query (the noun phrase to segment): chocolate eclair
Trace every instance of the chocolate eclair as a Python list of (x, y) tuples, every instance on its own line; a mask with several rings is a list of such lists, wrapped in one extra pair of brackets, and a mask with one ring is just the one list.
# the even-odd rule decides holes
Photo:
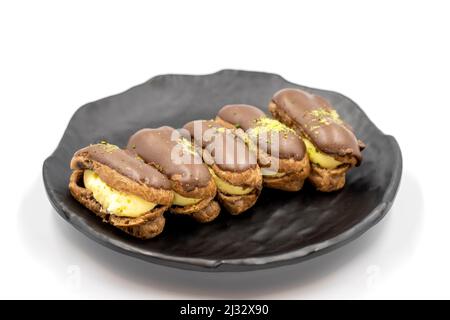
[(345, 174), (351, 168), (360, 164), (362, 160), (361, 152), (365, 146), (355, 135), (350, 126), (342, 120), (336, 111), (326, 99), (299, 89), (288, 89), (277, 91), (269, 104), (269, 109), (273, 116), (296, 131), (304, 140), (311, 163), (311, 171), (309, 179), (318, 190), (326, 192), (341, 189), (345, 183)]
[(216, 195), (216, 186), (207, 166), (203, 162), (200, 155), (196, 151), (190, 141), (180, 135), (178, 131), (168, 126), (164, 126), (156, 129), (144, 129), (140, 130), (130, 137), (127, 148), (135, 152), (147, 163), (154, 166), (169, 179), (174, 195), (173, 203), (169, 210), (173, 213), (189, 215), (200, 222), (208, 222), (214, 220), (220, 212), (220, 207), (214, 199)]
[(138, 238), (147, 239), (154, 237), (161, 233), (164, 227), (165, 221), (163, 214), (169, 207), (174, 196), (168, 179), (154, 168), (146, 164), (135, 155), (114, 145), (104, 143), (91, 145), (76, 152), (72, 158), (70, 166), (73, 171), (70, 178), (69, 189), (74, 198), (108, 223)]
[(229, 129), (224, 127), (212, 120), (196, 120), (186, 124), (183, 128), (187, 130), (188, 135), (196, 145), (201, 148), (203, 159), (208, 166), (216, 184), (218, 189), (218, 198), (221, 204), (233, 215), (238, 215), (253, 206), (258, 198), (262, 188), (262, 179), (260, 169), (256, 160), (255, 154), (249, 150), (248, 146)]
[(294, 130), (288, 127), (277, 120), (268, 118), (265, 113), (256, 107), (250, 105), (240, 104), (228, 105), (221, 108), (216, 118), (217, 122), (229, 128), (235, 128), (238, 135), (242, 134), (239, 129), (245, 131), (244, 139), (256, 149), (258, 157), (258, 161), (263, 177), (264, 186), (271, 188), (287, 191), (297, 191), (301, 189), (310, 171), (310, 164), (304, 143)]

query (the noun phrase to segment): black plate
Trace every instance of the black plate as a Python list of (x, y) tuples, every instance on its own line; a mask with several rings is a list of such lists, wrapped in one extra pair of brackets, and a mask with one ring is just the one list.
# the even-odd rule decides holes
[[(357, 237), (377, 223), (390, 209), (400, 182), (402, 169), (401, 153), (395, 138), (382, 133), (369, 119), (356, 103), (339, 93), (309, 88), (288, 82), (278, 75), (266, 73), (231, 70), (224, 70), (213, 74), (200, 76), (184, 75), (161, 75), (120, 94), (87, 104), (79, 109), (72, 118), (56, 150), (43, 164), (43, 177), (49, 199), (58, 213), (77, 229), (92, 239), (114, 250), (152, 262), (180, 268), (210, 271), (243, 271), (299, 262), (334, 249)], [(221, 106), (232, 103), (244, 103), (258, 106), (265, 110), (273, 93), (284, 87), (297, 87), (324, 96), (333, 104), (344, 119), (352, 125), (358, 135), (367, 145), (361, 167), (351, 170), (344, 190), (329, 194), (315, 192), (309, 185), (297, 194), (265, 189), (254, 207), (240, 216), (232, 217), (224, 211), (218, 219), (211, 224), (199, 225), (188, 218), (168, 215), (165, 231), (157, 238), (145, 241), (134, 239), (100, 220), (71, 197), (67, 188), (70, 172), (69, 163), (74, 151), (89, 144), (103, 140), (125, 146), (130, 135), (138, 129), (168, 125), (178, 128), (190, 120), (213, 118)]]

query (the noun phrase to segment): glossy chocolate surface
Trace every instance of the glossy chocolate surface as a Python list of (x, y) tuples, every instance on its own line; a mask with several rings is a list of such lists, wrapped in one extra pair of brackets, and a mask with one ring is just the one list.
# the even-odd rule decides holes
[(254, 153), (250, 151), (247, 145), (230, 130), (220, 126), (219, 124), (211, 120), (197, 120), (187, 123), (184, 127), (189, 133), (194, 140), (196, 144), (207, 150), (213, 158), (216, 165), (221, 169), (227, 171), (241, 172), (256, 167), (256, 161)]
[[(256, 107), (249, 105), (238, 104), (234, 105), (227, 105), (221, 108), (217, 116), (224, 121), (241, 128), (248, 133), (250, 137), (260, 146), (264, 147), (266, 152), (273, 155), (277, 154), (280, 159), (288, 159), (292, 158), (296, 160), (301, 160), (305, 155), (306, 149), (304, 144), (297, 134), (280, 123), (277, 120), (268, 118), (265, 113)], [(276, 144), (271, 140), (276, 139)]]
[(181, 182), (184, 188), (188, 191), (192, 190), (197, 187), (205, 187), (209, 182), (211, 177), (207, 167), (203, 162), (200, 156), (191, 148), (190, 141), (184, 140), (175, 129), (166, 126), (155, 129), (141, 129), (130, 137), (127, 148), (137, 153), (145, 162), (153, 164), (170, 179)]
[(289, 88), (280, 90), (273, 96), (272, 101), (292, 119), (293, 119), (302, 132), (317, 148), (323, 152), (340, 156), (353, 156), (359, 161), (361, 161), (360, 143), (351, 129), (339, 116), (336, 111), (326, 99), (318, 95), (313, 94), (300, 89), (293, 89)]
[(93, 144), (77, 151), (74, 156), (85, 156), (90, 159), (105, 165), (125, 176), (137, 182), (140, 182), (155, 188), (170, 189), (170, 183), (166, 177), (157, 170), (151, 166), (146, 164), (135, 155), (127, 150), (123, 150), (114, 145), (108, 144)]

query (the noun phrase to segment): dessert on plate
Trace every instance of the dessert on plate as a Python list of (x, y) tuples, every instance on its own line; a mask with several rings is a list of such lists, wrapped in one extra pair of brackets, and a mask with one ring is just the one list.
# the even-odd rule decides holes
[(132, 153), (111, 144), (102, 143), (88, 146), (76, 152), (73, 157), (70, 164), (72, 171), (69, 184), (69, 189), (74, 198), (106, 222), (138, 238), (146, 239), (154, 237), (162, 232), (165, 222), (163, 214), (170, 206), (174, 195), (170, 183), (166, 177), (154, 168), (146, 164)]
[(236, 215), (241, 213), (247, 210), (255, 204), (260, 194), (262, 187), (262, 179), (260, 169), (257, 163), (255, 155), (243, 141), (233, 133), (233, 131), (222, 126), (218, 123), (212, 120), (198, 120), (187, 123), (183, 128), (188, 131), (187, 135), (200, 150), (204, 161), (209, 166), (209, 170), (217, 186), (218, 190), (217, 196), (220, 202), (231, 214)]
[(242, 104), (225, 105), (220, 109), (216, 117), (217, 122), (229, 128), (235, 129), (236, 134), (242, 136), (245, 141), (256, 150), (258, 157), (258, 161), (263, 177), (264, 186), (271, 188), (287, 191), (297, 191), (302, 188), (305, 180), (308, 176), (310, 171), (310, 165), (305, 145), (301, 138), (297, 135), (295, 131), (275, 119), (270, 118), (261, 110), (254, 106)]
[(305, 143), (311, 164), (311, 172), (308, 178), (317, 190), (327, 192), (341, 189), (345, 184), (346, 172), (361, 163), (362, 159), (361, 151), (365, 148), (364, 143), (357, 139), (351, 127), (341, 119), (337, 112), (326, 99), (300, 89), (287, 88), (281, 90), (274, 94), (268, 108), (274, 117), (296, 131), (302, 138)]
[(169, 179), (174, 195), (173, 202), (169, 210), (173, 213), (178, 214), (189, 215), (199, 222), (209, 222), (215, 219), (220, 212), (220, 207), (214, 199), (216, 195), (216, 185), (208, 169), (207, 165), (203, 163), (201, 157), (196, 151), (190, 141), (180, 135), (178, 131), (173, 128), (166, 126), (155, 129), (141, 129), (130, 137), (128, 142), (127, 149), (137, 153), (146, 163), (155, 167)]

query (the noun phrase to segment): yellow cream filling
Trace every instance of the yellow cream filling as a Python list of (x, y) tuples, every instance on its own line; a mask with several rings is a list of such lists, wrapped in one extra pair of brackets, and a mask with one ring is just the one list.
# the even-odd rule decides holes
[(306, 146), (308, 155), (310, 159), (310, 161), (314, 163), (319, 165), (320, 167), (328, 169), (333, 169), (342, 164), (343, 163), (339, 161), (334, 158), (319, 151), (316, 148), (308, 139), (303, 138), (303, 140)]
[(85, 188), (91, 191), (95, 200), (99, 202), (103, 208), (107, 210), (110, 213), (118, 216), (129, 217), (138, 217), (153, 209), (156, 205), (155, 203), (149, 202), (135, 195), (125, 193), (114, 189), (109, 186), (94, 172), (90, 170), (85, 170), (83, 177)]
[(228, 194), (235, 195), (245, 195), (251, 192), (252, 192), (253, 188), (245, 188), (237, 186), (230, 184), (219, 177), (217, 176), (211, 168), (208, 169), (211, 173), (216, 184), (218, 189), (223, 192)]
[(263, 168), (261, 168), (261, 173), (264, 177), (271, 178), (277, 178), (282, 177), (286, 175), (286, 173), (282, 172), (273, 171), (269, 169)]
[(174, 192), (174, 198), (172, 204), (174, 205), (181, 206), (185, 206), (192, 205), (196, 204), (202, 200), (200, 199), (185, 197), (181, 195), (176, 192)]

